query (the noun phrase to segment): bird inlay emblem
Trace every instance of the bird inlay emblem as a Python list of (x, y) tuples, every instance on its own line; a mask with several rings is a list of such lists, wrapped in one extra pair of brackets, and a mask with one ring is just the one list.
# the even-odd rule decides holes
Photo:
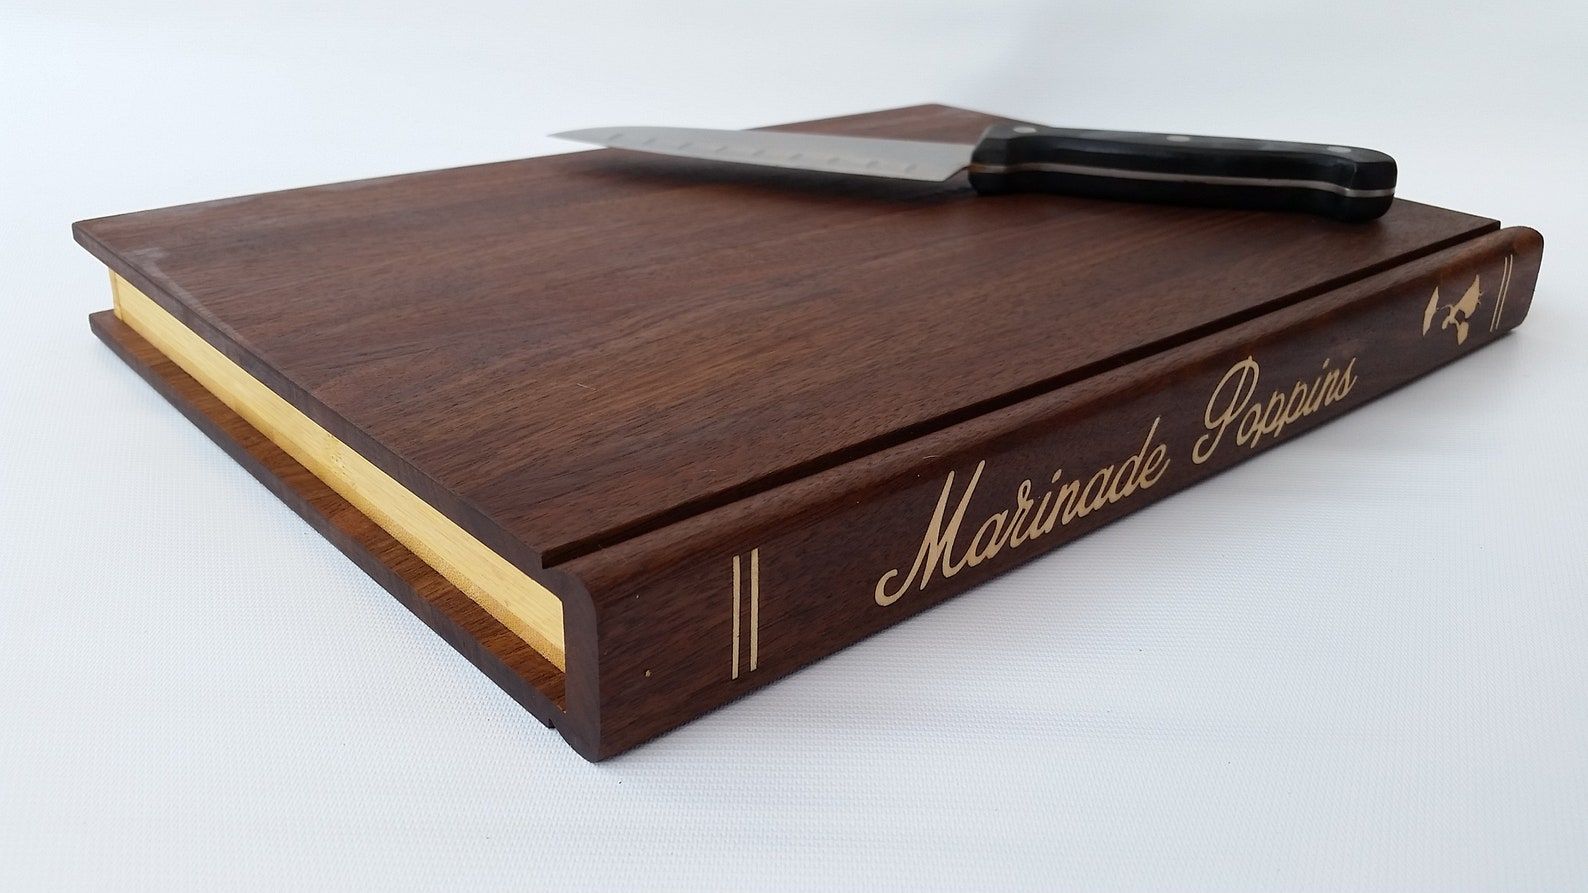
[(1439, 287), (1436, 287), (1426, 307), (1423, 317), (1422, 334), (1427, 336), (1440, 309), (1446, 310), (1439, 327), (1441, 331), (1454, 327), (1458, 345), (1464, 343), (1469, 333), (1469, 320), (1479, 306), (1480, 290), (1479, 277), (1475, 275), (1473, 280), (1460, 299), (1453, 303), (1441, 304)]

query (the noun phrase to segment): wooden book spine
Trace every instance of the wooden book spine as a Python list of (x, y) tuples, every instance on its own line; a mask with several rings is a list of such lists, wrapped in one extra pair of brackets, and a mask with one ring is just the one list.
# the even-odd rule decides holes
[(596, 701), (575, 745), (593, 759), (620, 752), (1120, 517), (1262, 452), (1493, 341), (1520, 323), (1528, 310), (1542, 252), (1542, 238), (1529, 228), (1509, 228), (1467, 240), (1412, 261), (1280, 306), (1138, 358), (1127, 357), (1084, 378), (881, 452), (558, 565), (566, 583), (594, 609), (570, 615), (569, 641), (594, 641), (591, 652), (569, 655), (570, 694), (577, 674), (594, 673), (596, 683), (576, 685)]

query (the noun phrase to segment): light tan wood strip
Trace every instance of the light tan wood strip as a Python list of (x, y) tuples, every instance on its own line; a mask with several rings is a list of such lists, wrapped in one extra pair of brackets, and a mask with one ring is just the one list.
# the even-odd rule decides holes
[(758, 664), (759, 615), (759, 561), (758, 548), (752, 550), (750, 556), (750, 630), (749, 667), (751, 671), (756, 671)]
[(732, 562), (733, 578), (733, 591), (732, 614), (733, 627), (731, 640), (732, 649), (731, 679), (737, 679), (739, 675), (741, 611), (741, 567), (740, 556), (735, 555)]
[(555, 594), (510, 563), (265, 386), (125, 280), (111, 272), (115, 315), (212, 393), (469, 596), (495, 618), (560, 669), (566, 670), (562, 605)]

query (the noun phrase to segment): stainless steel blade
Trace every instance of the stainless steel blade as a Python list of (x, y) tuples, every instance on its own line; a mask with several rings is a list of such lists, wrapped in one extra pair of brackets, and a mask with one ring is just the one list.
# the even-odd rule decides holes
[(697, 129), (660, 127), (612, 127), (556, 133), (554, 137), (616, 148), (687, 157), (777, 167), (912, 180), (943, 181), (968, 166), (974, 146), (933, 142), (847, 137), (799, 133)]

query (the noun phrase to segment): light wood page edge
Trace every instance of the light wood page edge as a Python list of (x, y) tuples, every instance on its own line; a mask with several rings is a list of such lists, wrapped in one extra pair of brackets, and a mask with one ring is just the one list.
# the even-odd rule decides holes
[(110, 272), (115, 315), (122, 321), (255, 428), (461, 590), (516, 635), (566, 673), (562, 602), (555, 594), (489, 548), (264, 385), (115, 272)]

